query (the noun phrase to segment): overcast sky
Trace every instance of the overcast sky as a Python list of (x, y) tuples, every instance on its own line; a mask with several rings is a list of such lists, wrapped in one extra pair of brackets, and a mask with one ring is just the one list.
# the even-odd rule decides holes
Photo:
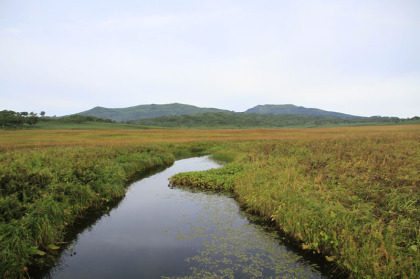
[(420, 0), (317, 0), (251, 0), (131, 1), (92, 0), (0, 0), (0, 110), (31, 111), (60, 116), (80, 112), (96, 106), (115, 108), (155, 103), (160, 104), (177, 102), (199, 106), (241, 111), (260, 104), (292, 104), (364, 116), (376, 115), (406, 117), (420, 115)]

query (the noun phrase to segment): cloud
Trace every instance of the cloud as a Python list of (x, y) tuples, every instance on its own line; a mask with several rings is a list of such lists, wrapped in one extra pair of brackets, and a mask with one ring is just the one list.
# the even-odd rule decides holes
[(24, 32), (22, 28), (16, 27), (5, 27), (7, 28), (0, 29), (0, 34), (9, 35), (18, 35), (23, 33)]
[[(0, 71), (3, 96), (7, 96), (4, 106), (18, 103), (13, 96), (24, 96), (24, 92), (35, 92), (63, 109), (63, 114), (79, 111), (96, 105), (120, 107), (149, 103), (184, 102), (198, 105), (220, 107), (239, 111), (263, 103), (288, 103), (365, 115), (375, 114), (408, 116), (418, 114), (420, 85), (416, 80), (420, 80), (420, 36), (417, 31), (420, 27), (419, 4), (414, 1), (356, 1), (348, 2), (326, 1), (289, 1), (245, 2), (205, 1), (193, 6), (181, 3), (159, 6), (148, 3), (130, 3), (130, 9), (125, 9), (123, 5), (114, 6), (110, 1), (91, 6), (81, 6), (76, 2), (27, 8), (10, 5), (9, 16), (0, 25)], [(70, 105), (64, 107), (63, 100)]]

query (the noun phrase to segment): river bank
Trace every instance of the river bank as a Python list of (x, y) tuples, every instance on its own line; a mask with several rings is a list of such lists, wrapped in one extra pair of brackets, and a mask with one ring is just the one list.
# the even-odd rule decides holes
[(221, 167), (217, 163), (205, 156), (179, 160), (169, 167), (130, 185), (124, 198), (115, 208), (109, 210), (86, 229), (80, 232), (58, 259), (56, 266), (42, 274), (34, 274), (34, 278), (199, 278), (278, 278), (293, 277), (319, 279), (327, 278), (314, 268), (314, 263), (307, 261), (298, 254), (284, 246), (278, 236), (277, 231), (261, 222), (257, 216), (245, 213), (234, 199), (225, 192), (168, 187), (168, 177), (183, 171), (202, 170)]
[(62, 246), (65, 236), (69, 229), (76, 220), (84, 217), (88, 209), (98, 208), (119, 199), (125, 195), (126, 188), (131, 181), (159, 167), (168, 166), (174, 162), (176, 157), (190, 156), (201, 151), (200, 144), (179, 145), (175, 147), (166, 145), (144, 145), (96, 146), (53, 146), (29, 148), (28, 147), (5, 150), (0, 153), (0, 221), (0, 263), (0, 278), (24, 278), (29, 276), (28, 267), (35, 265), (44, 265), (48, 260), (49, 255), (53, 255)]
[(418, 203), (420, 195), (420, 177), (419, 172), (420, 154), (415, 150), (420, 150), (420, 138), (418, 134), (408, 134), (400, 135), (383, 133), (370, 136), (337, 137), (330, 139), (307, 139), (257, 142), (250, 142), (227, 146), (214, 155), (232, 161), (224, 169), (178, 174), (170, 179), (173, 184), (231, 190), (249, 210), (272, 220), (289, 237), (295, 240), (302, 248), (324, 257), (329, 261), (334, 262), (354, 278), (417, 278), (420, 274), (419, 239), (420, 208)]

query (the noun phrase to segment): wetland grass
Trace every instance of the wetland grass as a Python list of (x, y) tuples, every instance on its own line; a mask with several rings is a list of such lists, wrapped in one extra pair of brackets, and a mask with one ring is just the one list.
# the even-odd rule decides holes
[(222, 188), (233, 189), (239, 201), (250, 210), (272, 220), (290, 237), (296, 240), (302, 248), (324, 256), (327, 260), (336, 262), (339, 267), (349, 272), (353, 278), (418, 278), (420, 274), (419, 246), (420, 242), (420, 152), (420, 133), (378, 133), (367, 135), (354, 134), (347, 137), (338, 136), (329, 139), (317, 138), (259, 142), (248, 142), (232, 146), (220, 152), (235, 154), (235, 160), (224, 168), (200, 173), (182, 173), (171, 177), (171, 183), (217, 189)]
[[(3, 150), (0, 154), (0, 235), (0, 278), (21, 278), (28, 277), (28, 267), (35, 264), (41, 265), (48, 260), (49, 255), (54, 255), (64, 238), (68, 227), (72, 225), (77, 218), (82, 218), (87, 209), (95, 208), (111, 202), (124, 196), (128, 182), (139, 174), (148, 172), (161, 166), (167, 166), (173, 163), (175, 159), (174, 153), (179, 153), (176, 147), (152, 145), (127, 145), (115, 146), (56, 146), (50, 147), (16, 148), (9, 150)], [(190, 155), (203, 149), (200, 144), (179, 146), (183, 154)]]
[(172, 183), (195, 184), (200, 187), (231, 189), (248, 209), (269, 218), (291, 237), (298, 241), (303, 249), (322, 255), (350, 272), (354, 278), (415, 278), (419, 276), (420, 216), (419, 194), (420, 144), (420, 126), (395, 126), (387, 127), (333, 128), (305, 130), (286, 129), (282, 130), (94, 130), (67, 131), (63, 130), (0, 131), (0, 272), (0, 278), (28, 278), (28, 265), (35, 263), (41, 264), (48, 255), (54, 254), (69, 226), (89, 208), (97, 207), (124, 195), (129, 178), (156, 167), (170, 164), (177, 158), (192, 156), (208, 150), (218, 159), (231, 162), (224, 168), (202, 173), (192, 173), (175, 176)]

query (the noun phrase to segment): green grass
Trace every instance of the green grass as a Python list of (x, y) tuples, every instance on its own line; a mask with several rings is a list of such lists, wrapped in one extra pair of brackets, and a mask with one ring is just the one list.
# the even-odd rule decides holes
[(420, 274), (420, 191), (420, 134), (416, 134), (384, 134), (367, 137), (363, 136), (348, 138), (320, 139), (306, 139), (245, 143), (231, 146), (220, 152), (237, 153), (233, 162), (221, 169), (202, 172), (181, 173), (171, 177), (171, 183), (216, 189), (225, 189), (234, 191), (240, 202), (250, 210), (272, 220), (291, 238), (298, 242), (302, 249), (310, 250), (323, 256), (329, 261), (334, 261), (341, 268), (348, 271), (353, 278), (419, 278)]
[(161, 166), (166, 166), (172, 163), (176, 157), (189, 156), (199, 154), (209, 147), (205, 144), (198, 144), (162, 145), (157, 144), (100, 146), (64, 146), (29, 148), (18, 148), (11, 150), (3, 150), (0, 155), (0, 278), (21, 278), (28, 277), (28, 266), (35, 264), (42, 265), (59, 248), (69, 226), (78, 218), (82, 218), (87, 209), (100, 207), (124, 196), (126, 188), (131, 179)]
[(308, 127), (305, 128), (324, 128), (345, 127), (362, 127), (377, 126), (375, 127), (382, 126), (390, 126), (411, 125), (420, 125), (420, 120), (402, 120), (404, 121), (396, 122), (391, 121), (387, 122), (383, 121), (384, 122), (377, 122), (373, 121), (369, 122), (370, 121), (357, 123), (335, 124), (324, 124), (316, 126)]
[(138, 125), (119, 123), (92, 122), (77, 123), (67, 122), (57, 120), (53, 120), (47, 121), (40, 120), (35, 126), (31, 127), (27, 126), (23, 126), (22, 128), (17, 128), (17, 129), (46, 130), (81, 130), (104, 129), (128, 129), (132, 130), (139, 129), (149, 129), (149, 127), (142, 126)]
[(180, 173), (172, 177), (170, 181), (178, 186), (190, 186), (202, 188), (207, 188), (217, 190), (234, 190), (234, 181), (237, 176), (242, 174), (242, 166), (235, 164), (229, 164), (228, 166), (218, 169), (213, 169), (203, 172), (188, 172)]

